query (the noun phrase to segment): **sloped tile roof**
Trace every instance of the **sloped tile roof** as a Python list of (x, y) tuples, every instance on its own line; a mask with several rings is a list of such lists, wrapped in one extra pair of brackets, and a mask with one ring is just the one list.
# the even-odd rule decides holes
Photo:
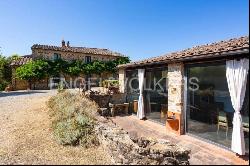
[(225, 41), (222, 41), (210, 44), (198, 46), (180, 51), (167, 54), (157, 57), (146, 59), (141, 61), (133, 62), (127, 64), (119, 65), (118, 68), (127, 67), (142, 66), (140, 65), (152, 64), (158, 62), (164, 62), (180, 60), (179, 61), (189, 58), (192, 59), (192, 58), (197, 57), (204, 58), (210, 56), (216, 57), (220, 57), (222, 53), (226, 53), (234, 51), (243, 50), (247, 49), (249, 53), (249, 36), (245, 36), (245, 37), (236, 38)]
[(25, 64), (31, 61), (32, 61), (32, 56), (30, 55), (24, 55), (26, 56), (22, 56), (16, 60), (14, 60), (11, 62), (11, 66), (20, 66)]
[(101, 55), (118, 56), (125, 56), (117, 52), (112, 51), (108, 49), (93, 48), (83, 47), (71, 47), (71, 46), (69, 47), (65, 46), (63, 47), (47, 45), (34, 44), (31, 48), (32, 49), (36, 49), (51, 50), (55, 51), (72, 52), (80, 53), (91, 54)]

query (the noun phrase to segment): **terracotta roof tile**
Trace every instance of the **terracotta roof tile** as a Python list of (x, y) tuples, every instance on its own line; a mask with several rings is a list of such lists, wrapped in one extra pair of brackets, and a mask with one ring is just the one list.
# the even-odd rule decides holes
[(11, 66), (20, 66), (25, 64), (31, 61), (32, 61), (32, 56), (30, 55), (24, 55), (26, 56), (21, 56), (19, 59), (12, 61)]
[(112, 51), (108, 49), (93, 48), (83, 47), (66, 47), (68, 46), (62, 47), (57, 46), (45, 45), (36, 44), (32, 46), (31, 49), (37, 49), (50, 50), (59, 51), (70, 52), (74, 52), (90, 54), (102, 55), (117, 56), (125, 56), (117, 52)]
[(141, 61), (133, 62), (127, 64), (119, 65), (118, 68), (125, 67), (131, 67), (139, 65), (150, 64), (155, 62), (166, 61), (183, 60), (187, 58), (191, 58), (199, 56), (201, 57), (205, 57), (211, 55), (218, 57), (222, 54), (220, 53), (224, 53), (232, 51), (242, 50), (246, 49), (249, 50), (249, 36), (245, 36), (245, 37), (236, 38), (225, 41), (221, 41), (216, 43), (209, 44), (198, 46), (180, 51), (167, 54), (160, 56), (147, 59)]

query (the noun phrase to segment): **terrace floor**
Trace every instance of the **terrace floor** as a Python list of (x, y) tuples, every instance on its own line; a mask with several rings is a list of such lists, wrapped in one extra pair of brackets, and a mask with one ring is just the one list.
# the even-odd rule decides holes
[(201, 140), (191, 136), (187, 135), (178, 136), (171, 133), (167, 133), (165, 126), (148, 120), (144, 121), (137, 119), (137, 117), (133, 115), (128, 116), (117, 116), (112, 118), (113, 122), (127, 131), (130, 135), (142, 137), (147, 137), (163, 139), (169, 140), (183, 147), (189, 148), (191, 151), (190, 165), (249, 165), (249, 155), (242, 157), (237, 156), (236, 154), (230, 151), (210, 143)]

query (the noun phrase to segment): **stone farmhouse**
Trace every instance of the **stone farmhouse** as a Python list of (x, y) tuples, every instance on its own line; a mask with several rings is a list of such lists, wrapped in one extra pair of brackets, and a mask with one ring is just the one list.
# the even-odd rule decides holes
[[(59, 58), (67, 61), (80, 60), (84, 61), (86, 63), (97, 60), (102, 61), (110, 61), (123, 56), (121, 53), (115, 52), (108, 49), (93, 48), (83, 47), (76, 47), (70, 46), (69, 40), (67, 43), (63, 40), (62, 39), (61, 46), (57, 46), (45, 45), (35, 44), (31, 47), (32, 53), (31, 55), (27, 55), (23, 56), (19, 59), (11, 63), (12, 69), (12, 75), (13, 77), (12, 82), (12, 86), (14, 90), (23, 90), (28, 88), (29, 86), (28, 82), (24, 80), (17, 79), (15, 76), (15, 72), (16, 68), (27, 63), (27, 62), (38, 59), (45, 59), (54, 60), (59, 59)], [(52, 80), (49, 78), (45, 78), (47, 79), (42, 80), (35, 84), (32, 84), (32, 89), (49, 89), (50, 80)], [(111, 77), (116, 78), (118, 77), (116, 73), (102, 73), (101, 76), (93, 75), (91, 76), (98, 79), (102, 78), (103, 79), (107, 79)], [(64, 79), (68, 82), (71, 80), (66, 75)]]

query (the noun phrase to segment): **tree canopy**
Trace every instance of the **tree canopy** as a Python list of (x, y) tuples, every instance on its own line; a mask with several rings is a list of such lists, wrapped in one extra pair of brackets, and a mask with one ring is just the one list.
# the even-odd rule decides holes
[(49, 66), (48, 62), (47, 62), (43, 60), (35, 60), (37, 61), (32, 61), (24, 65), (17, 68), (16, 71), (16, 76), (21, 79), (23, 79), (29, 81), (39, 80), (44, 78), (44, 77), (48, 75)]
[(10, 64), (12, 60), (17, 59), (20, 57), (18, 54), (15, 54), (11, 56), (7, 57), (3, 56), (0, 52), (0, 91), (4, 90), (5, 87), (9, 84), (10, 84), (12, 76), (12, 74)]

